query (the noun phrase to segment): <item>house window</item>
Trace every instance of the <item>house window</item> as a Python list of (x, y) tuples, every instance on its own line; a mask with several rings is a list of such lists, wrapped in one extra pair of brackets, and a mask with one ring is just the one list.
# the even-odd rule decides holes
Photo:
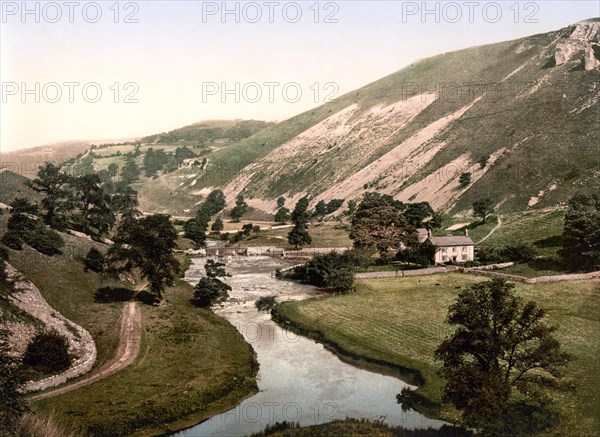
[(444, 248), (441, 249), (442, 254), (446, 254), (446, 249)]
[(462, 251), (463, 253), (468, 251), (468, 248), (466, 247), (462, 247)]
[(453, 247), (452, 250), (452, 252), (457, 252), (457, 248), (455, 247)]
[(468, 256), (465, 254), (462, 255), (462, 260), (465, 261), (467, 260)]

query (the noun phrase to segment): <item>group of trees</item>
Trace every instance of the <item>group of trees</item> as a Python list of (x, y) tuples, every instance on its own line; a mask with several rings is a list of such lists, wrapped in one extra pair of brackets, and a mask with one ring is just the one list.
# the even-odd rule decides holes
[(430, 229), (441, 227), (441, 218), (426, 202), (411, 204), (405, 204), (388, 195), (381, 195), (377, 193), (366, 193), (356, 210), (352, 219), (352, 227), (350, 237), (354, 242), (354, 247), (373, 253), (378, 253), (380, 258), (385, 261), (391, 260), (400, 255), (413, 257), (415, 251), (421, 251), (421, 246), (418, 242), (416, 228), (421, 227)]
[[(208, 224), (212, 217), (223, 210), (226, 205), (226, 198), (222, 191), (217, 189), (210, 192), (204, 201), (199, 207), (194, 218), (187, 221), (184, 226), (185, 237), (191, 239), (195, 243), (197, 247), (204, 247), (206, 240), (206, 232), (208, 228)], [(223, 229), (223, 224), (222, 219), (218, 218), (213, 224), (213, 231), (219, 231)]]
[(231, 291), (231, 286), (218, 279), (231, 276), (224, 270), (225, 264), (209, 259), (205, 265), (206, 276), (200, 279), (195, 288), (194, 294), (191, 303), (196, 306), (204, 308), (209, 308), (213, 305), (218, 304), (224, 301), (228, 298), (228, 292)]
[(155, 175), (160, 171), (167, 173), (174, 171), (180, 166), (185, 159), (194, 158), (199, 156), (187, 147), (179, 147), (173, 152), (165, 152), (162, 148), (156, 149), (149, 147), (146, 151), (143, 161), (143, 165), (146, 177), (150, 177)]
[(308, 212), (309, 200), (307, 197), (302, 197), (297, 203), (291, 215), (291, 220), (294, 226), (288, 234), (288, 243), (295, 246), (296, 250), (300, 246), (312, 244), (312, 238), (308, 232), (308, 224), (310, 220), (310, 213)]
[(564, 221), (564, 228), (562, 237), (563, 243), (563, 247), (560, 253), (570, 269), (578, 271), (585, 270), (589, 271), (600, 269), (600, 195), (596, 194), (587, 195), (579, 194), (570, 199)]

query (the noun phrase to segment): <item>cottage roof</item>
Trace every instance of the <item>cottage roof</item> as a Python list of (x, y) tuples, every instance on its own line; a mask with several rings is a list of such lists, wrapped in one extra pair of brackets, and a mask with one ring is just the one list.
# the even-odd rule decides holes
[(418, 239), (419, 243), (423, 243), (428, 237), (428, 230), (425, 228), (417, 228)]
[(474, 243), (469, 236), (445, 236), (437, 237), (433, 236), (428, 238), (434, 246), (438, 247), (461, 246), (470, 245), (474, 245)]

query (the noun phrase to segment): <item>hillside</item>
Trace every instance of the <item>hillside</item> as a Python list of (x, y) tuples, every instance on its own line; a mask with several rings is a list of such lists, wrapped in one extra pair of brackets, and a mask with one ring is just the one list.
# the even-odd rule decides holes
[[(154, 178), (143, 178), (135, 187), (139, 190), (142, 210), (186, 215), (213, 187), (222, 187), (231, 205), (238, 192), (243, 192), (250, 205), (269, 213), (275, 211), (275, 199), (282, 194), (293, 201), (306, 194), (310, 195), (313, 206), (318, 200), (335, 198), (354, 199), (371, 190), (387, 193), (403, 201), (428, 201), (436, 208), (452, 214), (467, 214), (474, 199), (489, 195), (503, 212), (552, 207), (564, 203), (574, 192), (600, 190), (599, 118), (600, 40), (600, 20), (593, 19), (553, 32), (444, 54), (423, 60), (326, 104), (277, 124), (248, 121), (224, 122), (205, 122), (141, 139), (142, 154), (150, 147), (171, 150), (188, 145), (201, 159), (206, 158), (206, 166), (186, 166)], [(124, 157), (114, 155), (134, 145), (103, 145), (102, 159), (94, 157), (94, 169), (105, 169), (111, 162), (124, 163)], [(471, 183), (463, 188), (457, 181), (461, 173), (471, 173)]]

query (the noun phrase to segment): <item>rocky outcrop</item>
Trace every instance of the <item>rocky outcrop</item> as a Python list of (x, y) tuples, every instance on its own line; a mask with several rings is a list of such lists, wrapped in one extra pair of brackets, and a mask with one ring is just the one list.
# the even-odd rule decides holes
[(48, 304), (36, 286), (25, 278), (11, 266), (7, 263), (7, 271), (15, 286), (15, 292), (12, 297), (15, 305), (41, 321), (48, 330), (54, 330), (68, 339), (70, 354), (76, 357), (70, 368), (61, 374), (52, 376), (39, 381), (31, 381), (24, 386), (26, 392), (43, 390), (66, 382), (90, 371), (96, 359), (96, 348), (92, 337), (88, 331), (64, 317)]
[(583, 52), (584, 56), (583, 60), (586, 71), (597, 67), (600, 63), (595, 56), (592, 45), (600, 43), (600, 22), (596, 21), (585, 21), (577, 24), (569, 37), (564, 41), (557, 44), (555, 54), (555, 62), (557, 66), (562, 65), (570, 61), (574, 55)]

